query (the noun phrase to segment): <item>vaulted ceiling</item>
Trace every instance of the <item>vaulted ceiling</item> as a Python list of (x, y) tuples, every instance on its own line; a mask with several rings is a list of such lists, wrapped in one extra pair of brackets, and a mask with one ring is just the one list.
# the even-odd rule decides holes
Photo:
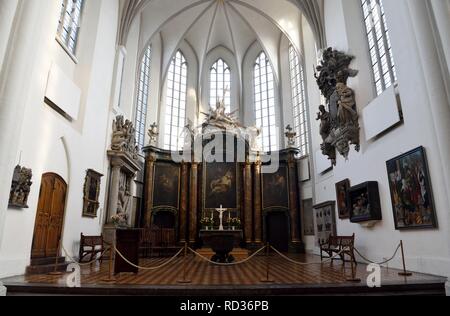
[[(208, 51), (219, 44), (236, 51), (240, 51), (240, 47), (256, 37), (265, 46), (264, 40), (271, 36), (281, 32), (287, 36), (295, 46), (299, 47), (299, 16), (305, 16), (315, 34), (318, 47), (325, 47), (325, 40), (323, 32), (323, 16), (322, 12), (323, 0), (121, 0), (121, 17), (118, 41), (119, 45), (125, 45), (132, 24), (138, 16), (142, 14), (144, 37), (149, 39), (158, 31), (170, 33), (169, 43), (176, 42), (184, 38), (193, 40), (194, 37), (202, 37), (206, 40), (201, 47)], [(200, 57), (204, 54), (197, 52)]]

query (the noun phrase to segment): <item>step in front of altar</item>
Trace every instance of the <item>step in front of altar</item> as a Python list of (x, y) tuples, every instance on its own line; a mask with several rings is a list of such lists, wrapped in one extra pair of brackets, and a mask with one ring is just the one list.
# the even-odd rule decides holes
[[(236, 248), (229, 254), (234, 257), (236, 261), (241, 261), (247, 259), (250, 255), (249, 250), (240, 248)], [(203, 249), (198, 249), (197, 252), (201, 255), (207, 258), (212, 258), (215, 254), (215, 252), (210, 248), (201, 248)]]

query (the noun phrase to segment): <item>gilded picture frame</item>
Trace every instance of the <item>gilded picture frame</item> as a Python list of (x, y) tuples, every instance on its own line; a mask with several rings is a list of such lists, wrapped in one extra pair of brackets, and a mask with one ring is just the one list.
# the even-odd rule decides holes
[(83, 212), (81, 216), (91, 218), (97, 218), (100, 205), (99, 200), (100, 191), (101, 187), (101, 180), (104, 175), (92, 169), (86, 170), (86, 174), (83, 192), (84, 193), (83, 200)]

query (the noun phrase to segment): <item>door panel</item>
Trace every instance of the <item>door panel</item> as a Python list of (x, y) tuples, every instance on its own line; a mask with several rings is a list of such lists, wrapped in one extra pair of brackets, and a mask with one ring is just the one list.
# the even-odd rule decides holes
[(284, 213), (280, 212), (273, 212), (267, 216), (267, 240), (273, 247), (282, 252), (287, 252), (289, 248), (289, 228), (288, 217)]
[(36, 221), (33, 241), (32, 258), (53, 257), (57, 255), (59, 238), (61, 234), (64, 215), (65, 204), (66, 198), (67, 186), (62, 178), (55, 174), (45, 174), (42, 179), (39, 199), (36, 217)]

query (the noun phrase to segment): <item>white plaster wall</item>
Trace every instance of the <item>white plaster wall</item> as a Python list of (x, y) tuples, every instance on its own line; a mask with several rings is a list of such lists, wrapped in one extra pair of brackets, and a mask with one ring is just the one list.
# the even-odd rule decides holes
[[(5, 228), (0, 251), (0, 277), (23, 274), (30, 260), (33, 234), (41, 177), (43, 173), (54, 172), (62, 176), (68, 185), (67, 204), (63, 230), (63, 244), (72, 256), (77, 253), (80, 233), (99, 234), (101, 230), (101, 221), (104, 204), (100, 206), (98, 219), (82, 218), (82, 191), (87, 168), (92, 168), (106, 175), (105, 152), (106, 153), (109, 107), (115, 52), (116, 33), (118, 17), (118, 1), (114, 0), (87, 1), (84, 13), (77, 53), (77, 64), (69, 57), (55, 40), (57, 23), (60, 12), (60, 5), (57, 1), (52, 8), (53, 20), (42, 21), (42, 44), (31, 53), (36, 60), (35, 67), (30, 70), (31, 91), (26, 109), (20, 142), (22, 165), (33, 169), (33, 184), (29, 200), (29, 209), (23, 210), (7, 209)], [(80, 119), (71, 123), (43, 103), (47, 78), (52, 62), (57, 63), (82, 91)], [(106, 184), (106, 176), (102, 183), (100, 201), (104, 200)]]
[[(400, 240), (405, 240), (407, 267), (412, 270), (450, 276), (448, 197), (446, 191), (445, 175), (442, 171), (443, 162), (440, 157), (432, 113), (430, 111), (429, 91), (424, 88), (426, 79), (422, 70), (423, 64), (417, 52), (416, 36), (411, 25), (412, 21), (405, 1), (384, 0), (384, 4), (391, 38), (398, 76), (399, 94), (402, 102), (404, 115), (404, 124), (376, 141), (368, 142), (362, 134), (362, 148), (360, 154), (352, 150), (348, 162), (339, 157), (335, 170), (324, 176), (316, 176), (315, 193), (317, 203), (335, 199), (334, 183), (349, 177), (353, 186), (368, 181), (378, 181), (382, 205), (383, 220), (372, 229), (364, 228), (360, 225), (338, 220), (337, 226), (339, 235), (356, 233), (358, 249), (375, 261), (391, 256)], [(400, 232), (395, 230), (386, 167), (386, 161), (419, 146), (424, 146), (427, 152), (439, 226), (437, 230), (417, 230)], [(373, 99), (374, 94), (369, 85), (374, 80), (369, 80), (365, 64), (369, 64), (367, 43), (363, 33), (363, 23), (359, 0), (325, 0), (326, 33), (329, 45), (355, 55), (357, 61), (352, 65), (360, 70), (360, 76), (349, 81), (349, 85), (356, 91), (357, 103), (360, 110)], [(313, 129), (314, 148), (318, 148), (321, 141), (318, 136), (318, 126), (316, 122)], [(399, 258), (394, 261), (394, 267), (401, 267)], [(310, 121), (314, 122), (313, 114)]]
[(7, 1), (2, 1), (0, 4), (0, 68), (2, 70), (3, 62), (8, 44), (10, 37), (11, 31), (14, 25), (14, 17), (15, 17), (18, 4), (19, 0), (11, 0)]

